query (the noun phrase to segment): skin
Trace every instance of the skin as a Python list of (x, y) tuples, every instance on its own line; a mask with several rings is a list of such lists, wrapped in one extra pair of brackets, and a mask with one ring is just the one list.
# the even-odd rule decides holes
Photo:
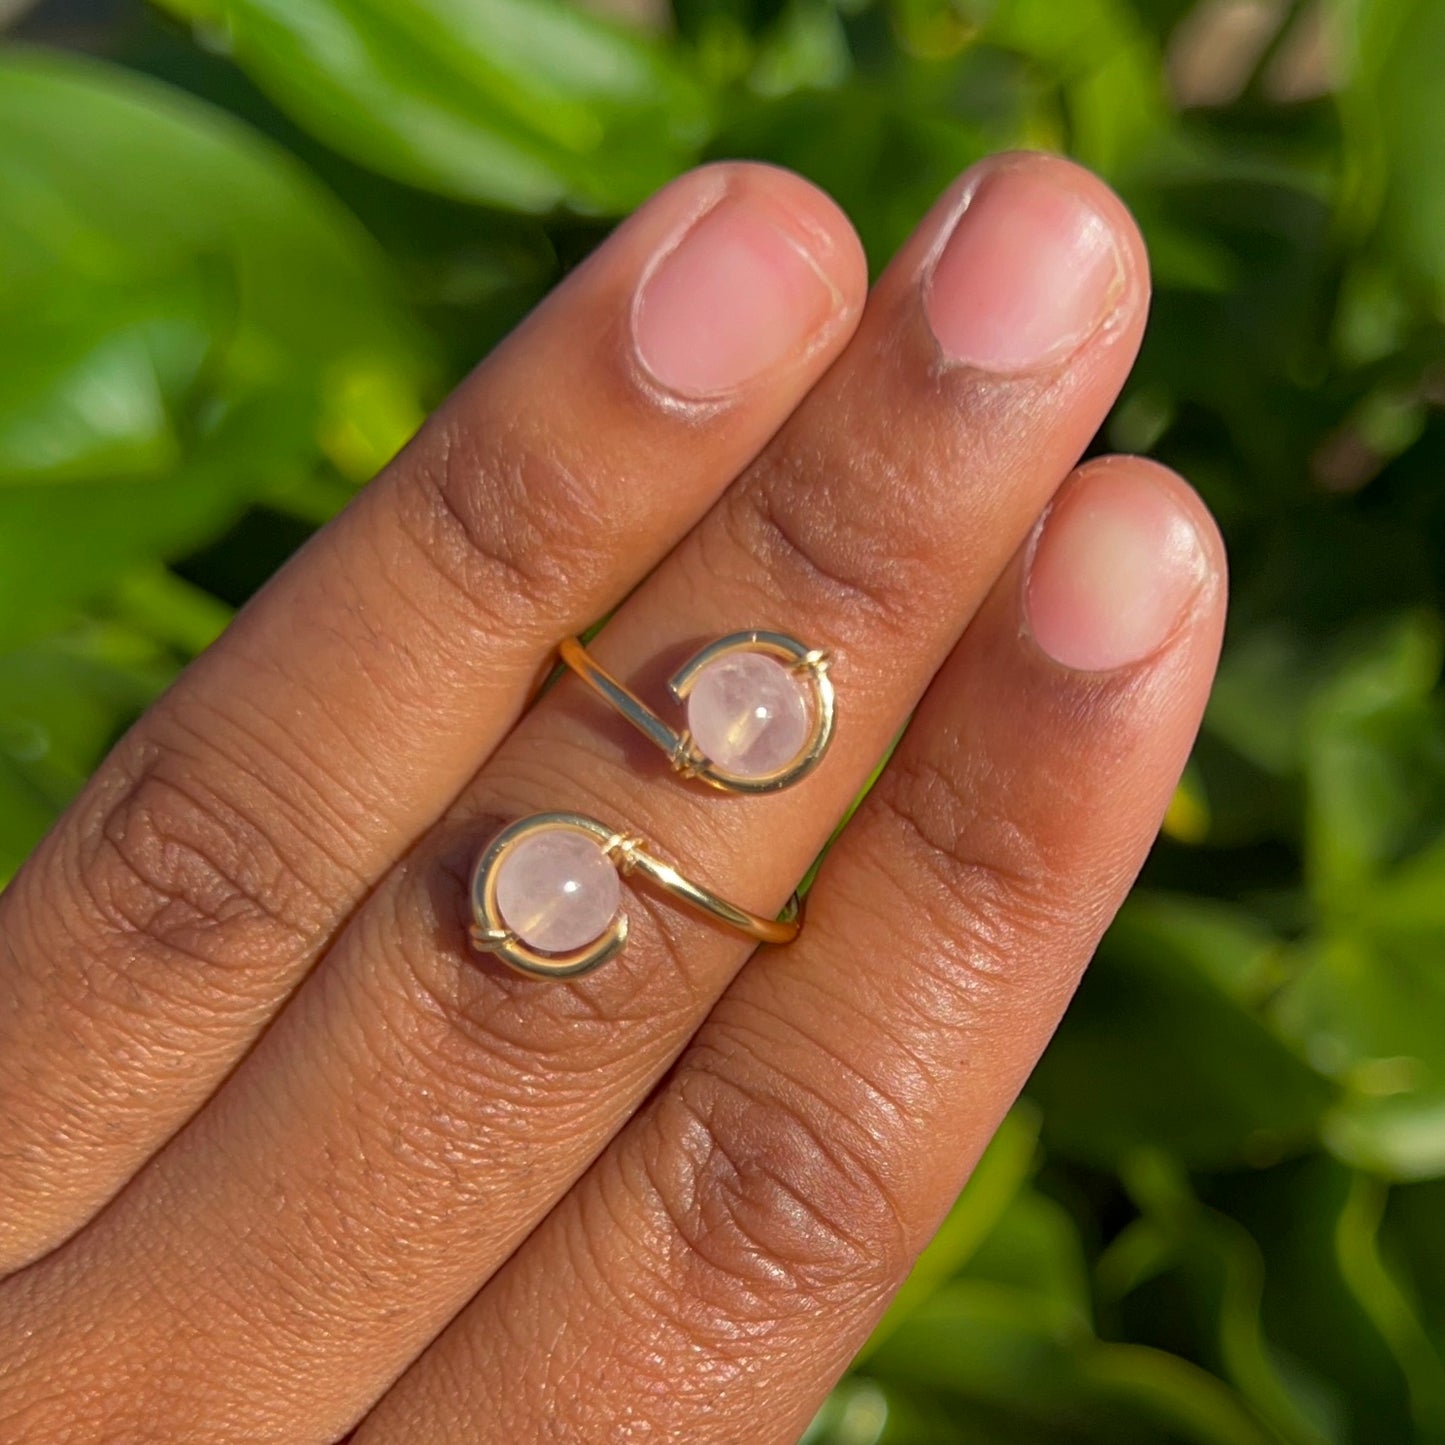
[[(415, 1440), (796, 1439), (926, 1243), (1034, 1064), (1149, 847), (1197, 729), (1217, 655), (1224, 608), (1223, 548), (1201, 504), (1180, 479), (1139, 458), (1076, 463), (1128, 375), (1148, 308), (1144, 248), (1124, 208), (1096, 179), (1052, 157), (985, 161), (944, 195), (871, 292), (847, 219), (800, 178), (741, 163), (694, 172), (657, 195), (486, 361), (372, 488), (300, 553), (125, 740), (0, 901), (0, 1437), (32, 1440)], [(799, 942), (762, 952), (653, 895), (625, 888), (632, 937), (621, 958), (573, 983), (527, 981), (467, 951), (465, 881), (472, 858), (499, 824), (547, 808), (579, 810), (644, 833), (694, 876), (761, 911), (780, 907), (912, 712), (905, 740), (822, 867)], [(785, 630), (833, 653), (841, 726), (824, 766), (784, 795), (727, 798), (683, 781), (572, 679), (537, 695), (558, 638), (611, 611), (594, 653), (646, 694), (701, 641), (748, 626)], [(774, 321), (804, 283), (789, 272), (775, 303), (719, 312), (717, 327), (661, 334), (707, 273), (665, 266), (682, 233), (720, 217), (738, 233), (763, 222), (808, 260), (822, 299), (784, 346)], [(1028, 269), (1018, 259), (1079, 203), (1111, 239), (1095, 311), (1050, 317), (1083, 262)]]

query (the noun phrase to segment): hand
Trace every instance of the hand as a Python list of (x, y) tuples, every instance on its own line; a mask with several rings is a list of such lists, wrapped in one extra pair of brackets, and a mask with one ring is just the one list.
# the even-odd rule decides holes
[[(1005, 155), (976, 167), (939, 201), (864, 303), (865, 265), (844, 216), (798, 177), (741, 163), (685, 175), (636, 214), (460, 388), (392, 467), (288, 566), (120, 745), (0, 902), (0, 1438), (28, 1441), (304, 1441), (414, 1442), (651, 1439), (753, 1443), (795, 1439), (885, 1307), (1023, 1083), (1149, 847), (1197, 728), (1220, 642), (1223, 550), (1202, 505), (1180, 479), (1139, 458), (1075, 463), (1124, 383), (1145, 323), (1147, 263), (1126, 210), (1098, 181), (1056, 158)], [(543, 809), (579, 810), (644, 834), (691, 875), (761, 912), (780, 907), (916, 707), (893, 759), (824, 862), (798, 942), (761, 952), (641, 888), (623, 887), (632, 936), (620, 957), (575, 983), (527, 980), (468, 950), (467, 870), (498, 825)], [(538, 696), (559, 639), (614, 609), (593, 655), (645, 693), (699, 642), (750, 626), (783, 630), (833, 654), (840, 729), (822, 766), (794, 790), (729, 798), (677, 778), (574, 678)]]

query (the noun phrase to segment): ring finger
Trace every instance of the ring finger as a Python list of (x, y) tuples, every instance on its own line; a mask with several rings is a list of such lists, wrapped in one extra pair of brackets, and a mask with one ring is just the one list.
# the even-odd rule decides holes
[(1090, 462), (1065, 485), (1038, 539), (1009, 570), (929, 691), (896, 755), (817, 878), (809, 933), (783, 955), (753, 961), (734, 982), (654, 1099), (364, 1425), (356, 1445), (423, 1439), (431, 1444), (597, 1437), (598, 1422), (628, 1421), (626, 1435), (710, 1445), (795, 1441), (933, 1232), (1034, 1063), (1152, 840), (1199, 723), (1218, 651), (1225, 595), (1222, 545), (1200, 502), (1172, 473), (1136, 458)]
[[(455, 851), (476, 846), (479, 820), (566, 807), (643, 831), (694, 874), (763, 909), (780, 906), (1112, 401), (1136, 350), (1146, 300), (1142, 247), (1120, 204), (1095, 180), (1055, 159), (1010, 156), (976, 169), (942, 200), (879, 285), (857, 338), (759, 462), (610, 623), (595, 648), (611, 669), (635, 678), (668, 649), (751, 625), (790, 631), (835, 654), (842, 720), (827, 765), (788, 795), (723, 801), (668, 782), (640, 782), (630, 748), (574, 684), (547, 695), (499, 750), (449, 821), (382, 886), (287, 1012), (217, 1099), (86, 1235), (23, 1279), (0, 1319), (26, 1318), (23, 1371), (85, 1370), (132, 1420), (182, 1418), (198, 1429), (217, 1421), (242, 1434), (326, 1435), (346, 1428), (498, 1265), (634, 1109), (747, 956), (749, 947), (683, 916), (633, 900), (633, 936), (622, 959), (577, 984), (534, 984), (463, 962)], [(115, 1345), (97, 1355), (78, 1346), (80, 1320), (103, 1316)], [(219, 1349), (233, 1365), (221, 1377), (202, 1368)], [(159, 1238), (150, 1223), (183, 1218)], [(167, 1358), (163, 1378), (142, 1366)]]

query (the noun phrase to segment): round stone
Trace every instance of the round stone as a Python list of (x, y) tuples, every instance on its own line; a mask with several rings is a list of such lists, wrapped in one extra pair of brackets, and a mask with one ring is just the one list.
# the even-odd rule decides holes
[(496, 904), (505, 923), (524, 943), (541, 952), (567, 954), (596, 941), (607, 931), (620, 907), (621, 888), (618, 872), (595, 839), (569, 829), (556, 828), (539, 831), (520, 840), (499, 864), (495, 887)]
[(738, 652), (719, 657), (697, 674), (687, 700), (688, 727), (698, 748), (714, 764), (737, 777), (758, 778), (775, 773), (795, 760), (807, 744), (812, 724), (808, 692), (799, 677), (777, 659), (764, 653)]

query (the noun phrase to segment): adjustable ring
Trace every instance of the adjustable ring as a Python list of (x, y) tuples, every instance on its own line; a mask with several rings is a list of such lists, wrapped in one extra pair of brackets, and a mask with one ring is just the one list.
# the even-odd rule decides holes
[(639, 873), (679, 901), (755, 941), (779, 945), (793, 941), (801, 928), (799, 899), (795, 893), (780, 919), (763, 918), (733, 904), (686, 878), (651, 851), (641, 837), (612, 829), (588, 816), (566, 812), (544, 812), (511, 824), (500, 831), (479, 857), (471, 879), (472, 943), (479, 951), (493, 953), (518, 972), (534, 977), (554, 979), (581, 976), (616, 956), (627, 940), (628, 918), (621, 905), (621, 879)]
[(669, 693), (686, 711), (688, 728), (676, 731), (592, 658), (578, 639), (569, 636), (559, 646), (561, 659), (577, 676), (669, 757), (674, 770), (725, 791), (752, 794), (770, 793), (797, 783), (820, 763), (831, 741), (835, 725), (835, 693), (828, 674), (829, 656), (779, 632), (749, 631), (728, 635), (704, 647), (668, 681)]

